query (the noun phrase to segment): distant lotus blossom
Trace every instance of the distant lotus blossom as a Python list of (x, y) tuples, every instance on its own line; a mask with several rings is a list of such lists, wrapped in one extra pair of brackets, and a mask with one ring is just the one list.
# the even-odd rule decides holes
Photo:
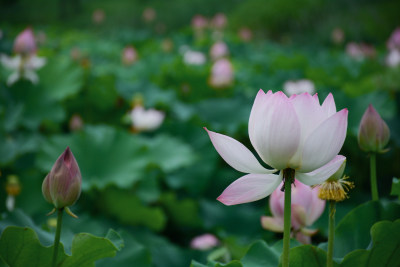
[[(322, 183), (338, 170), (346, 158), (338, 154), (344, 142), (347, 131), (347, 122), (348, 112), (346, 108), (336, 113), (336, 106), (332, 94), (329, 94), (321, 106), (317, 93), (313, 96), (307, 93), (288, 97), (282, 92), (273, 93), (271, 90), (266, 93), (260, 89), (254, 102), (250, 115), (248, 128), (250, 140), (256, 152), (264, 162), (274, 169), (268, 169), (262, 166), (252, 152), (241, 143), (230, 137), (212, 131), (206, 130), (216, 150), (225, 161), (235, 169), (246, 174), (229, 185), (217, 199), (225, 205), (235, 205), (259, 200), (269, 195), (279, 186), (283, 178), (283, 170), (292, 169), (295, 179), (306, 185), (314, 185)], [(280, 171), (279, 175), (273, 173)]]
[(35, 38), (33, 32), (31, 28), (27, 28), (17, 36), (14, 42), (14, 52), (18, 54), (24, 55), (28, 55), (35, 54), (36, 52), (36, 43)]
[(161, 43), (161, 47), (164, 52), (171, 52), (174, 47), (174, 44), (172, 40), (168, 38), (166, 39), (164, 39)]
[(331, 38), (333, 42), (334, 43), (338, 45), (343, 43), (345, 36), (344, 31), (340, 28), (336, 28), (332, 31)]
[(156, 17), (156, 12), (153, 8), (149, 7), (147, 7), (143, 12), (142, 16), (144, 21), (149, 23), (150, 22), (154, 21)]
[(240, 39), (245, 42), (251, 41), (253, 37), (253, 33), (252, 32), (249, 28), (245, 27), (241, 27), (243, 28), (240, 28), (238, 34)]
[(227, 18), (225, 14), (221, 13), (217, 13), (212, 19), (211, 21), (211, 25), (215, 28), (220, 30), (224, 29), (227, 25)]
[[(318, 198), (319, 191), (319, 187), (313, 188), (312, 188), (297, 181), (292, 185), (291, 206), (291, 219), (292, 233), (300, 242), (308, 244), (311, 243), (310, 236), (318, 231), (305, 228), (310, 226), (320, 217), (324, 210), (325, 206), (325, 201)], [(283, 232), (284, 208), (284, 193), (279, 188), (284, 184), (282, 183), (271, 195), (269, 199), (269, 204), (272, 215), (272, 217), (268, 216), (263, 216), (261, 219), (261, 223), (264, 229), (276, 232)]]
[(92, 21), (96, 24), (100, 24), (104, 22), (105, 18), (105, 14), (104, 10), (100, 9), (96, 9), (96, 11), (95, 9), (92, 15)]
[(4, 67), (12, 71), (10, 75), (7, 80), (7, 85), (10, 86), (18, 80), (22, 78), (29, 80), (34, 84), (38, 83), (39, 79), (35, 71), (40, 68), (44, 66), (46, 62), (45, 58), (38, 57), (36, 54), (36, 48), (35, 39), (32, 30), (28, 28), (18, 35), (15, 41), (14, 45), (14, 49), (16, 53), (15, 57), (10, 57), (6, 55), (0, 55), (0, 61)]
[(214, 60), (227, 56), (229, 53), (229, 49), (225, 42), (220, 41), (213, 44), (210, 50), (210, 55), (213, 60)]
[(223, 58), (216, 61), (212, 66), (210, 79), (209, 81), (211, 85), (212, 86), (216, 88), (223, 88), (231, 85), (233, 81), (234, 78), (233, 67), (231, 63), (228, 59)]
[(387, 47), (389, 50), (393, 50), (395, 49), (400, 50), (400, 27), (399, 27), (395, 29), (391, 35), (387, 43)]
[(357, 60), (362, 60), (365, 58), (370, 58), (375, 56), (376, 52), (373, 46), (361, 43), (362, 44), (354, 43), (356, 42), (351, 42), (347, 44), (346, 49), (346, 53), (351, 57)]
[(124, 48), (122, 52), (122, 60), (123, 64), (127, 65), (131, 65), (137, 61), (138, 59), (138, 55), (136, 49), (132, 46), (128, 46)]
[(71, 131), (78, 131), (82, 129), (84, 125), (84, 124), (83, 120), (81, 116), (77, 114), (75, 114), (70, 118), (69, 123), (69, 127)]
[(201, 30), (206, 28), (208, 25), (208, 21), (204, 16), (200, 15), (195, 15), (192, 19), (191, 26), (192, 24), (193, 29), (197, 30)]
[(184, 51), (183, 59), (184, 63), (188, 65), (203, 65), (206, 61), (206, 57), (203, 52), (188, 50), (185, 52)]
[(400, 65), (400, 50), (392, 49), (394, 50), (390, 50), (389, 54), (386, 57), (386, 65), (390, 67), (396, 67)]
[(219, 241), (214, 235), (210, 234), (203, 234), (192, 239), (192, 240), (190, 245), (192, 249), (203, 250), (208, 250), (219, 245)]
[(156, 129), (159, 128), (163, 121), (165, 117), (165, 113), (164, 112), (153, 109), (151, 109), (145, 110), (143, 106), (137, 106), (135, 107), (134, 107), (130, 114), (132, 122), (133, 127), (135, 131), (151, 131)]
[(288, 81), (284, 83), (283, 88), (284, 93), (289, 96), (296, 94), (298, 95), (299, 94), (305, 93), (314, 94), (315, 92), (315, 87), (313, 82), (309, 80), (305, 79), (301, 79), (303, 80), (293, 81)]

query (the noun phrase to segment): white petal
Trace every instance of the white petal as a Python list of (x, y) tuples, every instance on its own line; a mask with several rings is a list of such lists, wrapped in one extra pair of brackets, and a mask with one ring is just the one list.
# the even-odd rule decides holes
[(16, 81), (20, 79), (20, 73), (17, 71), (14, 72), (8, 77), (7, 81), (7, 85), (10, 86), (16, 82)]
[(264, 198), (269, 195), (275, 190), (282, 180), (281, 176), (273, 174), (248, 174), (238, 179), (228, 186), (223, 192), (217, 199), (221, 202), (226, 205), (233, 205), (256, 201)]
[(251, 151), (242, 144), (236, 140), (228, 136), (213, 132), (205, 128), (214, 146), (217, 151), (226, 162), (232, 167), (237, 170), (241, 172), (248, 173), (256, 173), (263, 174), (276, 172), (276, 170), (269, 170), (265, 168), (260, 164)]
[(39, 82), (39, 78), (35, 72), (31, 70), (25, 70), (23, 74), (24, 78), (26, 78), (26, 79), (31, 81), (33, 84), (37, 84)]
[(311, 186), (314, 185), (323, 183), (326, 179), (330, 178), (341, 166), (342, 164), (346, 159), (345, 157), (341, 155), (337, 155), (335, 158), (325, 165), (311, 172), (307, 173), (301, 173), (296, 171), (295, 178), (304, 184)]
[(273, 95), (270, 95), (265, 101), (259, 115), (259, 121), (255, 122), (255, 148), (262, 159), (268, 164), (276, 169), (284, 169), (288, 167), (288, 163), (299, 147), (300, 137), (300, 125), (295, 111), (287, 96), (282, 92), (278, 92)]
[(283, 232), (284, 228), (283, 226), (284, 222), (283, 223), (283, 218), (272, 217), (268, 216), (262, 216), (261, 219), (261, 224), (264, 229), (269, 230), (275, 232)]
[(347, 129), (347, 119), (348, 111), (347, 109), (343, 109), (326, 120), (309, 135), (304, 144), (302, 156), (302, 162), (299, 171), (304, 173), (312, 171), (324, 165), (334, 158), (339, 152), (345, 140)]
[(336, 107), (334, 99), (331, 93), (329, 93), (329, 94), (324, 101), (322, 105), (322, 109), (326, 116), (326, 118), (328, 118), (334, 114), (336, 113)]
[(268, 95), (269, 96), (273, 94), (270, 90), (266, 95), (262, 89), (261, 88), (258, 92), (253, 105), (250, 115), (248, 127), (249, 137), (252, 144), (255, 149), (257, 150), (257, 144), (256, 133), (258, 124), (256, 123), (263, 119), (263, 115), (262, 111), (264, 102)]

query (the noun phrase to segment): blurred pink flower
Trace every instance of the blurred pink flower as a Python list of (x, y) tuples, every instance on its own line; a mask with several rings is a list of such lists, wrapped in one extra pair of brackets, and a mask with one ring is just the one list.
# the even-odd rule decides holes
[(132, 122), (133, 127), (135, 131), (152, 131), (160, 127), (165, 117), (165, 113), (164, 112), (153, 109), (151, 109), (145, 110), (143, 106), (135, 106), (131, 112), (130, 114)]
[(216, 29), (220, 30), (224, 29), (227, 25), (227, 18), (225, 14), (221, 13), (217, 13), (212, 19), (211, 21), (211, 25)]
[(314, 94), (315, 92), (315, 87), (313, 82), (309, 80), (305, 79), (301, 79), (303, 80), (293, 81), (288, 81), (284, 83), (283, 88), (284, 93), (289, 96), (296, 94), (300, 94), (305, 93)]
[(241, 27), (243, 28), (240, 28), (238, 34), (240, 39), (245, 42), (251, 41), (253, 37), (253, 33), (252, 32), (249, 28), (245, 27)]
[(358, 60), (362, 60), (366, 58), (371, 58), (375, 56), (376, 54), (375, 48), (373, 46), (362, 43), (360, 44), (353, 42), (351, 42), (346, 45), (346, 52), (350, 57), (355, 59)]
[(345, 37), (344, 32), (341, 28), (337, 28), (333, 29), (333, 30), (331, 34), (331, 38), (333, 42), (333, 43), (338, 45), (343, 43)]
[(31, 28), (27, 28), (17, 36), (14, 42), (14, 52), (18, 54), (27, 55), (33, 54), (36, 53), (36, 43), (35, 38), (33, 32)]
[(72, 131), (78, 131), (82, 129), (84, 125), (84, 123), (82, 118), (79, 114), (75, 114), (70, 118), (69, 123), (69, 129)]
[(92, 21), (96, 24), (100, 24), (104, 22), (105, 18), (105, 14), (104, 10), (100, 9), (97, 9), (93, 11), (92, 17)]
[(144, 21), (148, 23), (149, 23), (155, 20), (156, 16), (156, 12), (153, 8), (149, 7), (148, 7), (144, 9), (142, 16)]
[[(310, 235), (316, 232), (315, 230), (306, 229), (306, 227), (310, 226), (320, 217), (324, 210), (325, 206), (325, 201), (318, 198), (319, 188), (312, 188), (301, 183), (296, 180), (292, 187), (291, 218), (292, 232), (300, 242), (306, 243), (310, 243)], [(272, 217), (268, 216), (262, 216), (261, 221), (262, 227), (265, 229), (276, 232), (283, 232), (284, 206), (284, 193), (280, 189), (283, 184), (283, 182), (271, 195), (269, 199), (269, 204), (272, 215)]]
[(210, 49), (210, 55), (213, 60), (215, 60), (226, 56), (229, 54), (229, 50), (227, 44), (221, 41), (214, 43)]
[(395, 49), (400, 50), (400, 27), (399, 27), (394, 30), (389, 39), (387, 42), (387, 47), (389, 50), (393, 50)]
[(204, 16), (200, 15), (195, 15), (192, 19), (191, 26), (192, 24), (193, 29), (197, 30), (201, 30), (206, 28), (208, 25), (208, 21)]
[(211, 74), (209, 82), (210, 82), (210, 85), (216, 88), (223, 88), (231, 85), (233, 81), (234, 77), (232, 64), (231, 63), (228, 59), (222, 58), (223, 59), (218, 59), (213, 65), (211, 70)]
[(123, 64), (127, 65), (131, 65), (137, 61), (138, 59), (138, 55), (136, 49), (132, 46), (127, 46), (123, 49), (122, 54), (122, 60)]
[(214, 235), (210, 234), (203, 234), (192, 239), (190, 245), (192, 249), (201, 250), (208, 250), (219, 245), (219, 241)]
[(386, 57), (385, 61), (387, 66), (392, 67), (392, 68), (396, 67), (400, 65), (400, 50), (395, 49), (391, 49), (393, 50), (390, 50), (388, 55)]
[(239, 171), (248, 174), (231, 183), (217, 199), (225, 205), (233, 205), (255, 201), (270, 195), (279, 185), (282, 181), (283, 171), (278, 175), (272, 173), (288, 168), (295, 170), (295, 179), (309, 186), (322, 183), (337, 171), (346, 158), (338, 154), (345, 140), (347, 129), (347, 120), (348, 112), (346, 108), (336, 113), (336, 106), (332, 94), (328, 95), (321, 106), (317, 94), (313, 96), (307, 93), (294, 95), (289, 98), (282, 92), (273, 93), (269, 90), (267, 94), (260, 89), (255, 99), (249, 120), (249, 135), (251, 143), (262, 160), (274, 169), (267, 169), (261, 165), (251, 151), (239, 142), (230, 137), (210, 131), (206, 129), (215, 148), (220, 155), (230, 166)]

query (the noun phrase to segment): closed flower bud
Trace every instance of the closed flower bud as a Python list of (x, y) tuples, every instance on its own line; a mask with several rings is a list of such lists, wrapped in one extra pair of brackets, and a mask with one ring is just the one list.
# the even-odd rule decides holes
[(42, 192), (44, 197), (49, 203), (53, 204), (55, 208), (59, 209), (73, 205), (79, 197), (81, 192), (81, 175), (79, 167), (69, 147), (66, 148), (66, 149), (57, 160), (53, 166), (50, 172), (46, 177), (43, 182), (42, 187)]
[(26, 55), (30, 54), (34, 54), (36, 51), (36, 44), (34, 35), (32, 29), (28, 28), (27, 28), (16, 37), (14, 44), (14, 51), (19, 54), (26, 54)]
[(358, 138), (358, 142), (361, 149), (367, 152), (375, 152), (382, 153), (386, 151), (384, 148), (389, 141), (390, 137), (390, 131), (386, 123), (382, 119), (372, 105), (369, 105), (362, 118), (359, 129)]

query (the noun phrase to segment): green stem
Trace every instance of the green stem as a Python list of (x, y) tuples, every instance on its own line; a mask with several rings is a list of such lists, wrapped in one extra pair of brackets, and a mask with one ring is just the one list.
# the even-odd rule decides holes
[(371, 186), (372, 200), (379, 200), (377, 184), (376, 171), (376, 155), (375, 153), (371, 153), (370, 156), (370, 168)]
[(327, 267), (333, 267), (333, 259), (334, 239), (335, 219), (336, 205), (336, 201), (332, 200), (330, 200), (329, 203), (330, 203), (329, 212), (329, 225), (328, 244), (327, 263)]
[(61, 208), (56, 210), (58, 211), (57, 215), (57, 225), (55, 238), (54, 242), (54, 246), (52, 262), (52, 267), (56, 267), (57, 265), (57, 259), (58, 249), (60, 241), (61, 232), (62, 224), (62, 217), (64, 209), (65, 208)]
[(291, 219), (291, 184), (293, 183), (294, 179), (294, 170), (292, 169), (285, 169), (284, 171), (283, 169), (284, 187), (284, 225), (283, 244), (282, 267), (288, 267), (289, 265), (289, 257), (290, 241)]

